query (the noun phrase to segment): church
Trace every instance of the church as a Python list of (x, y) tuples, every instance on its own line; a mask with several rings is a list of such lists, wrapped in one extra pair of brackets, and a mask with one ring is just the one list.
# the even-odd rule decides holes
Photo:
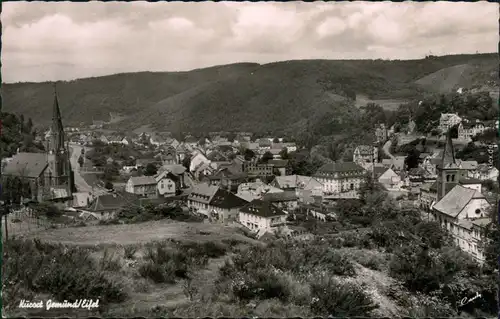
[[(70, 204), (73, 198), (72, 193), (74, 189), (74, 177), (70, 161), (69, 145), (65, 142), (65, 136), (57, 94), (54, 87), (54, 101), (52, 111), (52, 122), (49, 134), (46, 137), (45, 153), (29, 153), (25, 152), (17, 153), (5, 167), (2, 176), (6, 178), (11, 177), (18, 177), (29, 184), (29, 188), (32, 200), (40, 202), (49, 201), (66, 203)], [(3, 192), (8, 192), (8, 189), (4, 189)]]
[(483, 263), (485, 259), (483, 248), (481, 243), (484, 239), (485, 233), (485, 229), (491, 222), (489, 213), (492, 203), (482, 194), (481, 181), (467, 178), (457, 163), (450, 132), (448, 135), (441, 163), (437, 166), (438, 175), (436, 183), (437, 193), (437, 201), (432, 206), (431, 217), (451, 234), (457, 245), (464, 251), (468, 253), (479, 263)]

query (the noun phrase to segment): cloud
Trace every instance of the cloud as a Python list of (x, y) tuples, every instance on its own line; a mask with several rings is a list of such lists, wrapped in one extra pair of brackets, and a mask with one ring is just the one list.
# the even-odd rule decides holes
[(375, 3), (353, 2), (284, 2), (246, 3), (226, 2), (96, 2), (83, 3), (69, 2), (5, 2), (1, 16), (3, 32), (2, 45), (2, 74), (5, 82), (25, 81), (64, 80), (122, 72), (145, 71), (175, 71), (243, 61), (264, 63), (290, 59), (390, 58), (395, 59), (420, 58), (427, 54), (448, 54), (497, 51), (498, 38), (498, 9), (495, 3), (406, 2), (402, 3), (380, 2)]

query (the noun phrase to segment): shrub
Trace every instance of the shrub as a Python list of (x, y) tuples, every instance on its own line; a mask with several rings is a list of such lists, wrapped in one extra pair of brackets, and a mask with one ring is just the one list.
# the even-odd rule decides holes
[(311, 305), (311, 311), (318, 316), (346, 317), (355, 316), (364, 316), (368, 317), (378, 306), (372, 301), (368, 294), (364, 292), (361, 288), (351, 283), (341, 284), (330, 277), (322, 276), (311, 283), (311, 291), (313, 298)]
[(133, 246), (128, 246), (124, 247), (124, 258), (129, 259), (133, 259), (135, 258), (135, 254), (137, 251), (137, 247)]
[(113, 281), (98, 266), (90, 256), (90, 250), (79, 247), (68, 247), (61, 245), (49, 245), (36, 240), (32, 241), (13, 238), (4, 245), (4, 261), (2, 265), (4, 294), (4, 298), (21, 299), (26, 296), (26, 292), (43, 293), (51, 294), (53, 298), (60, 301), (74, 299), (80, 299), (84, 296), (90, 299), (99, 299), (102, 304), (113, 302), (121, 302), (127, 297), (121, 284)]

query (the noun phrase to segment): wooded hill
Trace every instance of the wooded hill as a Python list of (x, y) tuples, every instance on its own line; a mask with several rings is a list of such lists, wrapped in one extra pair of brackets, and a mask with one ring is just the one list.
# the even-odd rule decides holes
[[(430, 56), (424, 59), (403, 61), (397, 60), (297, 60), (266, 64), (244, 63), (219, 66), (185, 72), (146, 72), (121, 74), (63, 82), (57, 84), (64, 125), (74, 125), (82, 122), (89, 123), (93, 120), (109, 120), (110, 112), (127, 117), (117, 125), (129, 129), (148, 124), (161, 130), (201, 132), (226, 130), (261, 132), (288, 130), (292, 131), (303, 130), (326, 117), (335, 118), (337, 122), (349, 125), (355, 112), (352, 99), (361, 94), (371, 99), (395, 99), (410, 100), (422, 97), (427, 92), (455, 89), (464, 86), (498, 85), (496, 73), (498, 63), (496, 54), (478, 54), (437, 57)], [(50, 123), (53, 94), (52, 82), (3, 84), (3, 111), (16, 112), (35, 119), (41, 124)], [(454, 84), (449, 87), (450, 77), (454, 77)]]

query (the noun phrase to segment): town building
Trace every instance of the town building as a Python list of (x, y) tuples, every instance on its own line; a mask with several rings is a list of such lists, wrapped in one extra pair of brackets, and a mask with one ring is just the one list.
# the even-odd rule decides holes
[(366, 168), (366, 164), (372, 164), (378, 162), (378, 156), (379, 156), (377, 147), (366, 145), (358, 145), (360, 146), (356, 147), (353, 153), (353, 162), (365, 168)]
[(485, 132), (486, 128), (484, 124), (478, 120), (474, 121), (476, 122), (469, 122), (463, 121), (459, 124), (458, 129), (458, 139), (465, 141), (471, 141), (473, 137), (474, 137), (479, 134)]
[(497, 181), (499, 176), (499, 171), (495, 166), (487, 164), (478, 164), (478, 165), (475, 170), (471, 170), (467, 173), (469, 177), (478, 179), (482, 181), (490, 180), (493, 181)]
[(323, 165), (315, 174), (314, 176), (323, 186), (323, 193), (328, 194), (336, 194), (344, 192), (354, 191), (358, 191), (367, 174), (365, 170), (358, 164), (351, 162), (344, 162), (342, 163), (332, 163)]
[(313, 196), (323, 196), (323, 184), (319, 182), (316, 178), (308, 176), (294, 175), (287, 175), (285, 176), (276, 176), (270, 185), (285, 191), (293, 191), (297, 197), (300, 202), (304, 202), (306, 198)]
[(376, 142), (379, 143), (385, 143), (386, 140), (387, 142), (388, 136), (388, 131), (384, 123), (381, 123), (375, 127), (375, 134)]
[(84, 213), (89, 214), (101, 220), (110, 219), (116, 217), (116, 214), (122, 209), (126, 207), (135, 206), (139, 206), (139, 197), (133, 194), (121, 192), (112, 192), (112, 193), (100, 195), (95, 197), (90, 201), (86, 207), (81, 209)]
[(239, 210), (239, 223), (253, 231), (260, 232), (267, 232), (276, 233), (281, 228), (285, 227), (287, 214), (269, 201), (258, 200), (254, 200)]
[(139, 176), (135, 177), (130, 177), (126, 184), (125, 191), (132, 194), (148, 197), (155, 197), (157, 194), (157, 182), (153, 176)]
[(236, 195), (240, 197), (249, 201), (249, 202), (256, 199), (262, 199), (263, 196), (268, 193), (279, 193), (284, 192), (282, 189), (271, 186), (273, 185), (268, 185), (258, 179), (254, 182), (248, 183), (243, 183), (239, 185), (238, 190)]
[(47, 136), (45, 148), (49, 151), (46, 153), (34, 153), (24, 152), (15, 154), (11, 161), (6, 164), (1, 175), (6, 178), (11, 177), (18, 177), (29, 186), (29, 191), (32, 199), (40, 202), (49, 200), (54, 201), (63, 202), (70, 205), (73, 199), (72, 193), (75, 189), (73, 181), (74, 177), (70, 161), (69, 145), (66, 143), (64, 129), (56, 91), (54, 89), (54, 101), (52, 111), (52, 124)]
[(198, 213), (206, 216), (208, 220), (224, 223), (234, 222), (238, 221), (238, 214), (240, 209), (249, 203), (245, 200), (217, 186), (213, 186), (203, 183), (200, 184), (195, 185), (188, 197), (187, 202), (189, 208), (194, 210)]
[(457, 125), (462, 122), (462, 118), (457, 115), (459, 114), (451, 113), (442, 113), (439, 122), (439, 127), (438, 127), (441, 132), (446, 132), (454, 126)]

